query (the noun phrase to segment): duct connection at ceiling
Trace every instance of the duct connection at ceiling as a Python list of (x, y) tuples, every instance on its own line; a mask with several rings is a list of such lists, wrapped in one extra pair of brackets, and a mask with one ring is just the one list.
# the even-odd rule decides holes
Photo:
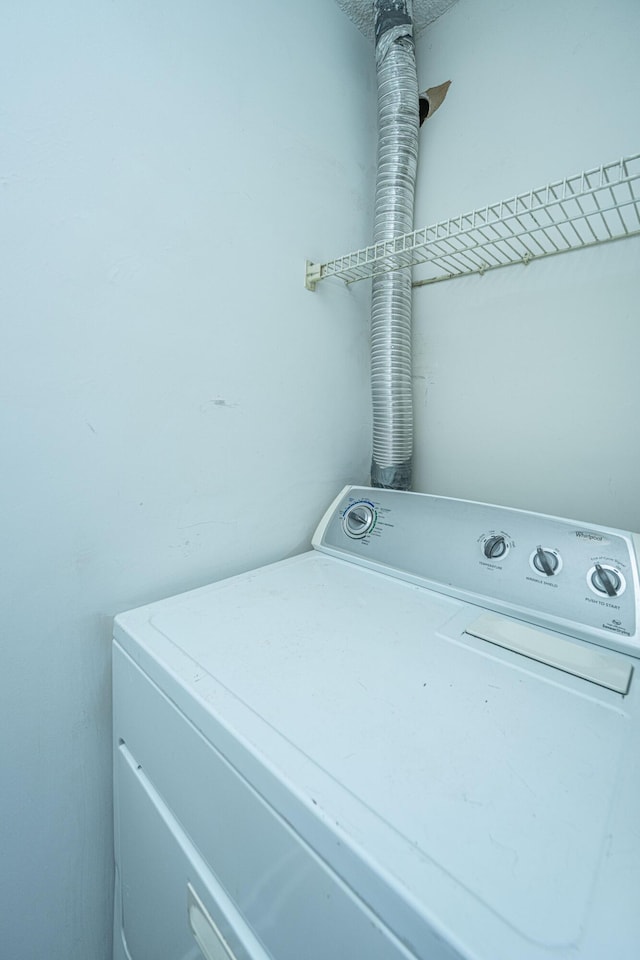
[[(378, 88), (378, 156), (374, 224), (374, 243), (391, 239), (412, 230), (420, 116), (411, 0), (374, 0), (376, 61)], [(373, 486), (397, 489), (411, 489), (413, 425), (411, 337), (412, 280), (410, 267), (373, 277), (371, 328), (371, 381), (373, 412), (373, 447), (371, 482)]]
[[(412, 15), (414, 34), (414, 38), (418, 38), (428, 25), (436, 20), (458, 1), (456, 0), (413, 0), (412, 7)], [(337, 4), (349, 18), (369, 40), (374, 41), (375, 23), (373, 12), (374, 0), (336, 0)]]

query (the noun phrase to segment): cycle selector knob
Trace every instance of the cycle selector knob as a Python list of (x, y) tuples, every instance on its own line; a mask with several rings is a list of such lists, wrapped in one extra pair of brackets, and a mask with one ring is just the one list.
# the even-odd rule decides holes
[(508, 547), (506, 539), (503, 535), (492, 535), (485, 540), (483, 546), (483, 552), (486, 558), (494, 560), (499, 559), (505, 556), (508, 550)]
[(343, 516), (343, 528), (345, 532), (349, 537), (357, 539), (365, 537), (372, 529), (376, 520), (376, 513), (374, 507), (367, 502), (357, 502), (349, 507), (345, 512)]
[(617, 597), (624, 591), (625, 583), (621, 573), (616, 569), (610, 566), (596, 563), (593, 568), (589, 571), (588, 578), (588, 582), (591, 588), (597, 593), (604, 596)]

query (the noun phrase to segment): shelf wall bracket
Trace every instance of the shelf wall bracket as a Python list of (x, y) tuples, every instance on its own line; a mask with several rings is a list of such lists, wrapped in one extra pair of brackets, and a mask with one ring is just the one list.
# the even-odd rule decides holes
[(322, 265), (306, 260), (305, 267), (305, 286), (307, 290), (314, 291), (316, 290), (317, 284), (322, 278)]

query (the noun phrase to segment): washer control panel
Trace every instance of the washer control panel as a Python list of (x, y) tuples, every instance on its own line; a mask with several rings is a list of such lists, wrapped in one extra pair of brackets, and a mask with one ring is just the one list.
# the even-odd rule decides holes
[(415, 493), (348, 486), (329, 508), (313, 539), (314, 548), (495, 610), (640, 656), (640, 592), (638, 576), (639, 537), (632, 533), (504, 507)]

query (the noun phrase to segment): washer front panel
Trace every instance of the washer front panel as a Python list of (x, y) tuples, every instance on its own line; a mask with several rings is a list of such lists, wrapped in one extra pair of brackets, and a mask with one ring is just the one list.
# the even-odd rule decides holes
[[(632, 682), (627, 695), (496, 644), (493, 623), (480, 620), (477, 606), (314, 551), (121, 616), (116, 623), (114, 705), (116, 754), (126, 747), (132, 759), (126, 771), (152, 784), (230, 896), (275, 960), (342, 957), (341, 943), (327, 941), (348, 926), (355, 938), (343, 955), (385, 960), (393, 943), (424, 960), (569, 960), (578, 953), (586, 960), (600, 960), (614, 942), (619, 960), (632, 960), (640, 938), (640, 919), (631, 904), (638, 888), (637, 804), (640, 769), (635, 761), (640, 688)], [(314, 876), (337, 881), (325, 892), (304, 887)], [(361, 903), (379, 927), (360, 933)], [(273, 930), (269, 921), (288, 903), (294, 912)], [(143, 857), (150, 885), (158, 880), (151, 857)], [(623, 654), (599, 651), (609, 659), (630, 662)], [(176, 900), (186, 923), (184, 888)], [(565, 639), (565, 646), (588, 647), (583, 641)], [(215, 904), (203, 901), (216, 921)], [(313, 929), (313, 951), (304, 947)], [(331, 871), (316, 870), (316, 857)], [(351, 918), (335, 920), (338, 908)], [(275, 946), (274, 935), (290, 938)]]

